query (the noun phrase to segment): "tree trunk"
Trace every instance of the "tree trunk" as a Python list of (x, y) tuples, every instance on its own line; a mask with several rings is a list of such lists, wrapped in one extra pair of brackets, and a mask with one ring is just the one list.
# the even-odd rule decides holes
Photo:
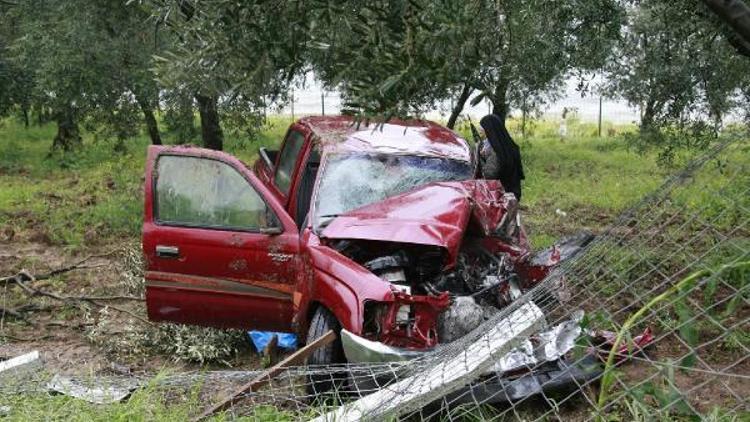
[(641, 117), (641, 121), (640, 130), (643, 132), (647, 132), (652, 130), (654, 126), (654, 122), (656, 113), (656, 109), (654, 101), (648, 100), (644, 109)]
[(144, 115), (144, 118), (150, 138), (153, 145), (162, 145), (157, 121), (154, 114), (153, 109), (150, 105), (148, 101), (137, 98), (137, 101)]
[(197, 101), (201, 122), (201, 127), (203, 143), (204, 147), (216, 150), (223, 150), (223, 133), (220, 124), (220, 120), (217, 108), (217, 98), (214, 96), (206, 96), (198, 94), (195, 97)]
[(743, 38), (745, 42), (750, 42), (750, 6), (743, 0), (703, 0), (703, 3), (707, 5), (717, 16), (735, 31), (739, 36)]
[(739, 54), (744, 56), (750, 58), (750, 41), (746, 41), (736, 33), (729, 31), (725, 31), (728, 32), (727, 37), (728, 42), (732, 45)]
[(27, 130), (29, 126), (29, 110), (28, 106), (24, 106), (26, 105), (22, 106), (22, 112), (24, 121), (24, 125)]
[(447, 123), (447, 127), (450, 129), (454, 129), (457, 120), (460, 114), (463, 110), (466, 102), (471, 94), (473, 90), (468, 84), (464, 84), (462, 91), (457, 99)]
[(504, 126), (508, 113), (509, 115), (509, 106), (507, 102), (507, 90), (510, 83), (502, 77), (495, 89), (494, 95), (491, 99), (493, 107), (491, 112), (499, 117), (500, 117)]
[(45, 123), (44, 108), (42, 105), (34, 105), (36, 106), (32, 106), (32, 112), (35, 112), (37, 117), (37, 126), (41, 126)]
[(53, 149), (62, 148), (64, 151), (68, 151), (81, 144), (81, 138), (75, 116), (74, 110), (70, 107), (66, 107), (65, 109), (58, 112), (56, 118), (58, 128), (57, 133), (53, 141)]

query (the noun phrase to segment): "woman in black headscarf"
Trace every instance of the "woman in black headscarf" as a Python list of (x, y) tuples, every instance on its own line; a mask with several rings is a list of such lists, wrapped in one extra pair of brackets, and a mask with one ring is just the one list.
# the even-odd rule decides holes
[(482, 170), (483, 177), (487, 179), (499, 179), (506, 192), (513, 192), (520, 203), (521, 197), (521, 181), (525, 178), (524, 176), (519, 147), (513, 140), (502, 121), (497, 115), (491, 114), (480, 119), (480, 124), (484, 131), (487, 138), (481, 148)]

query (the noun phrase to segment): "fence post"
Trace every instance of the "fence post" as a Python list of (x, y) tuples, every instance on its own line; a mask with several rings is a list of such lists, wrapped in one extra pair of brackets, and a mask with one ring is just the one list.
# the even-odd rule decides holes
[(322, 116), (325, 116), (325, 95), (324, 90), (321, 90), (321, 112)]
[(600, 96), (599, 101), (599, 105), (598, 124), (598, 137), (600, 137), (601, 139), (602, 133), (602, 96)]

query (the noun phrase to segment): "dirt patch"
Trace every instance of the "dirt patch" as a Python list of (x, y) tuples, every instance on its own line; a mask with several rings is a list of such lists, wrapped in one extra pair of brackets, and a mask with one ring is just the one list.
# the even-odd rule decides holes
[[(125, 368), (132, 372), (152, 374), (167, 368), (171, 371), (193, 370), (207, 367), (255, 369), (261, 366), (261, 359), (250, 350), (247, 342), (239, 344), (237, 353), (216, 364), (201, 365), (189, 362), (175, 362), (173, 355), (155, 353), (149, 348), (154, 340), (168, 342), (173, 334), (176, 341), (201, 341), (187, 326), (165, 330), (163, 326), (151, 326), (138, 320), (135, 316), (146, 319), (145, 304), (140, 301), (89, 302), (83, 301), (61, 301), (46, 297), (31, 296), (16, 284), (0, 285), (0, 307), (8, 309), (22, 309), (27, 322), (7, 316), (0, 319), (0, 357), (11, 357), (33, 350), (39, 350), (49, 372), (73, 375), (93, 374), (111, 371), (112, 367)], [(79, 262), (91, 254), (100, 254), (111, 251), (109, 255), (89, 259), (78, 269), (49, 279), (33, 281), (33, 287), (62, 296), (107, 296), (118, 295), (135, 296), (142, 295), (142, 285), (135, 287), (138, 275), (129, 274), (123, 269), (139, 259), (137, 248), (125, 249), (121, 245), (73, 254), (60, 247), (34, 242), (6, 242), (0, 242), (0, 277), (12, 276), (23, 270), (31, 274), (42, 274)], [(148, 337), (139, 353), (118, 353), (107, 345), (127, 346), (127, 342), (122, 342), (123, 337), (133, 334), (132, 330), (143, 330), (136, 335), (159, 329), (158, 335)], [(106, 330), (95, 331), (103, 321), (106, 317)], [(205, 337), (206, 341), (210, 341), (208, 333)]]
[[(676, 338), (667, 338), (659, 343), (656, 349), (648, 353), (649, 359), (660, 364), (659, 366), (640, 359), (621, 366), (622, 379), (630, 388), (642, 386), (646, 383), (654, 384), (655, 388), (667, 394), (671, 391), (681, 391), (682, 397), (695, 411), (706, 414), (716, 407), (723, 408), (732, 407), (732, 403), (743, 402), (750, 394), (750, 380), (737, 374), (750, 374), (750, 360), (745, 359), (738, 362), (728, 356), (722, 357), (712, 353), (712, 361), (725, 360), (707, 365), (699, 362), (690, 368), (681, 369), (676, 367), (671, 377), (667, 370), (667, 363), (682, 353), (674, 351), (684, 349)], [(652, 405), (659, 406), (652, 394), (647, 394), (646, 399)]]

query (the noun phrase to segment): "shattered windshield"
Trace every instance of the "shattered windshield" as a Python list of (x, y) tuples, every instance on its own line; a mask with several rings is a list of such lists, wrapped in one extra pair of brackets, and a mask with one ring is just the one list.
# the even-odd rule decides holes
[(431, 157), (400, 155), (345, 154), (332, 156), (328, 158), (315, 202), (315, 214), (313, 222), (316, 229), (325, 226), (336, 216), (366, 205), (371, 204), (431, 182), (465, 180), (471, 178), (471, 168), (469, 163), (455, 160)]

